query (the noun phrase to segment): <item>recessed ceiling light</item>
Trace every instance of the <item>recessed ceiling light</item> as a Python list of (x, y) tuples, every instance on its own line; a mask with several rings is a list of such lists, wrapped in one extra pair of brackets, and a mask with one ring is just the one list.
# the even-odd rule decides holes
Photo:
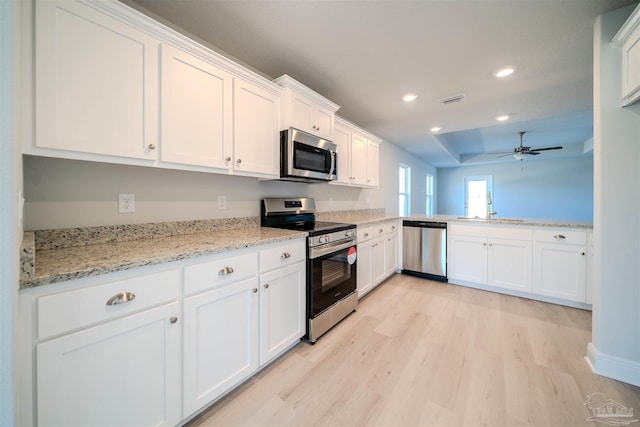
[(405, 94), (407, 95), (403, 96), (403, 100), (406, 102), (411, 102), (415, 100), (418, 96), (415, 94)]
[(439, 132), (442, 128), (438, 126), (434, 126), (430, 128), (430, 131), (433, 132)]
[(505, 77), (510, 75), (514, 72), (514, 68), (512, 67), (506, 67), (496, 71), (494, 74), (497, 77)]
[(496, 117), (496, 120), (500, 121), (504, 121), (508, 120), (510, 116), (508, 115), (501, 115)]

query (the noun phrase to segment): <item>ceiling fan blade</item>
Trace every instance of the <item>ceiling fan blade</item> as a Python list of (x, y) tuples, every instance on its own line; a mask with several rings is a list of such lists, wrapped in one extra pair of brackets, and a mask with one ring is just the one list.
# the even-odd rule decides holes
[(526, 151), (528, 152), (524, 152), (523, 154), (532, 155), (537, 155), (541, 154), (541, 153), (533, 151)]
[(550, 147), (540, 148), (532, 149), (529, 151), (541, 151), (556, 150), (564, 148), (561, 146), (557, 146), (555, 147)]
[[(515, 153), (511, 152), (508, 152), (510, 153), (506, 153), (496, 156), (496, 158), (500, 158), (504, 157), (511, 156)], [(498, 153), (491, 153), (494, 154), (500, 154)]]

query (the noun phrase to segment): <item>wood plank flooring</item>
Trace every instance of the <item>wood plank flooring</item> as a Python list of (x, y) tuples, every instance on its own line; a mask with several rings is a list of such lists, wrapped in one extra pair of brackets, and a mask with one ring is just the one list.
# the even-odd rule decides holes
[(586, 421), (591, 414), (584, 402), (589, 394), (599, 392), (640, 414), (640, 388), (592, 374), (584, 359), (591, 336), (591, 312), (396, 274), (361, 300), (357, 311), (320, 339), (314, 346), (303, 342), (190, 422), (189, 426), (569, 426), (605, 425)]

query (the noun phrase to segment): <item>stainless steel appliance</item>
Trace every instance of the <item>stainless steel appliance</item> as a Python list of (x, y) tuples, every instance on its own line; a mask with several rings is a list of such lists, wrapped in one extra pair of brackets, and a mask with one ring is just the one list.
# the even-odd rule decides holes
[(447, 282), (447, 226), (446, 222), (403, 220), (403, 273), (415, 275), (427, 278)]
[(350, 224), (315, 221), (315, 201), (310, 198), (268, 198), (261, 201), (261, 225), (265, 226), (308, 231), (307, 262), (307, 309), (307, 328), (305, 339), (314, 344), (318, 338), (351, 313), (357, 309), (356, 279), (357, 263), (356, 238), (356, 225)]
[(337, 180), (337, 145), (332, 142), (294, 128), (281, 131), (281, 168), (280, 179), (304, 182), (319, 182)]

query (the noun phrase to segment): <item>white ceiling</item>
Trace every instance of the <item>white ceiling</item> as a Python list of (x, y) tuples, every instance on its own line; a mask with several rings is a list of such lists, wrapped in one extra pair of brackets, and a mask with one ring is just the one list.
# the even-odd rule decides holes
[[(287, 74), (340, 105), (339, 115), (420, 157), (439, 168), (497, 159), (481, 153), (509, 151), (519, 145), (518, 131), (526, 131), (523, 144), (534, 148), (561, 144), (565, 149), (538, 155), (535, 159), (584, 154), (583, 144), (592, 138), (593, 27), (597, 15), (634, 3), (630, 0), (413, 0), (334, 0), (125, 0), (129, 5), (132, 1), (216, 47), (266, 76), (276, 77)], [(460, 93), (466, 94), (466, 101), (443, 106), (437, 100)], [(500, 79), (493, 76), (494, 71), (509, 64), (517, 69), (512, 76)], [(412, 103), (404, 103), (400, 98), (411, 91), (420, 97)], [(494, 119), (499, 114), (511, 114), (510, 121), (499, 123)], [(436, 124), (444, 129), (433, 135), (428, 129)], [(508, 156), (502, 161), (516, 161)]]

